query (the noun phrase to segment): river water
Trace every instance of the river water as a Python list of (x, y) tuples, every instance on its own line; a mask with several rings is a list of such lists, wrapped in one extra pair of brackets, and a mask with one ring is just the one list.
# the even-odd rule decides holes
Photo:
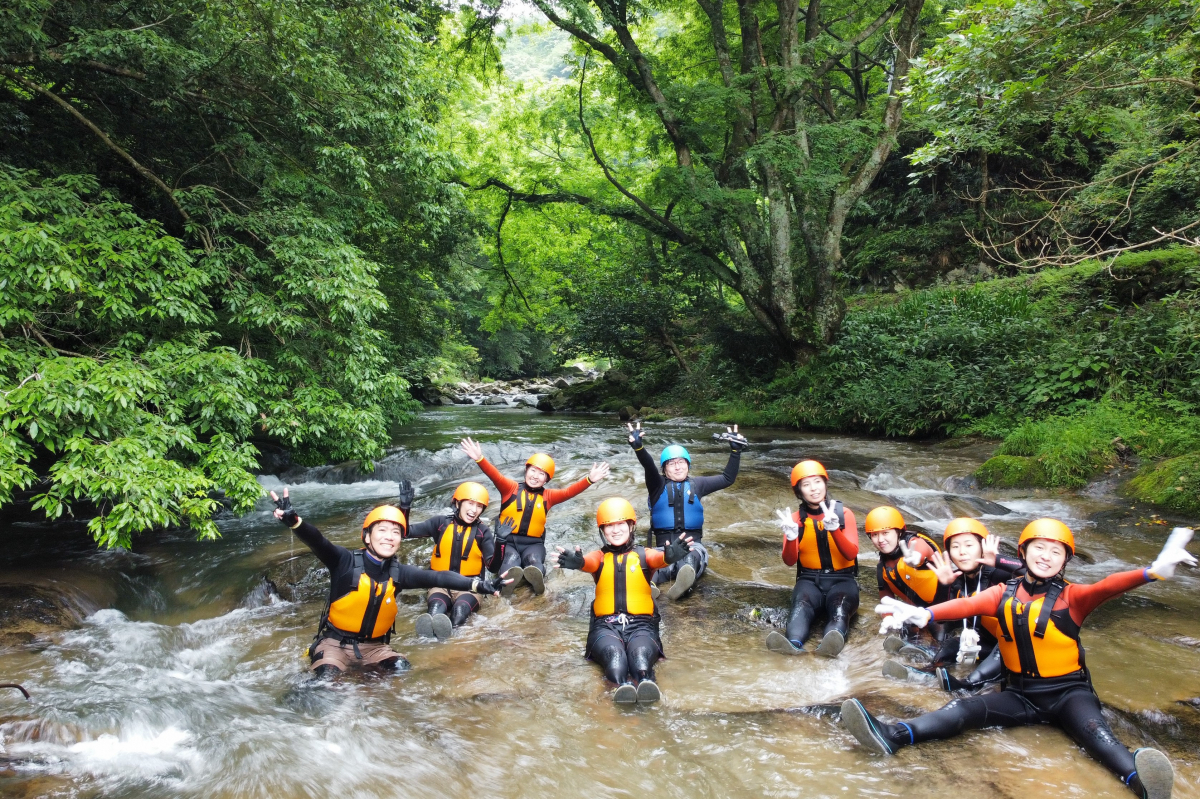
[[(266, 500), (249, 516), (222, 521), (222, 540), (198, 543), (181, 532), (140, 537), (133, 552), (103, 553), (50, 531), (14, 527), (0, 556), (0, 584), (34, 583), (65, 592), (84, 617), (77, 627), (0, 649), (0, 680), (22, 682), (34, 696), (28, 703), (13, 690), (0, 694), (0, 795), (94, 797), (515, 797), (519, 796), (810, 797), (1126, 797), (1128, 791), (1053, 727), (986, 730), (882, 758), (865, 753), (837, 724), (836, 706), (851, 694), (882, 715), (905, 716), (940, 706), (948, 697), (935, 688), (887, 681), (873, 607), (875, 559), (863, 556), (864, 609), (839, 660), (778, 656), (764, 649), (765, 617), (787, 606), (793, 571), (781, 563), (773, 509), (793, 504), (787, 470), (800, 458), (817, 457), (831, 469), (833, 494), (862, 516), (875, 504), (897, 504), (928, 530), (939, 532), (953, 515), (976, 515), (1011, 543), (1029, 518), (1052, 514), (1074, 527), (1081, 548), (1068, 576), (1080, 582), (1151, 562), (1169, 528), (1145, 511), (1103, 496), (970, 491), (965, 480), (990, 449), (752, 429), (737, 485), (706, 500), (710, 571), (692, 597), (663, 607), (666, 660), (658, 666), (662, 703), (629, 709), (614, 706), (598, 668), (582, 659), (592, 581), (582, 573), (552, 574), (544, 598), (486, 599), (481, 612), (446, 644), (418, 640), (411, 625), (423, 608), (422, 592), (407, 592), (392, 643), (413, 662), (409, 674), (312, 684), (302, 659), (324, 601), (327, 579), (314, 558), (271, 518)], [(546, 416), (530, 411), (469, 407), (430, 410), (404, 430), (372, 479), (352, 470), (313, 470), (290, 480), (295, 506), (336, 542), (354, 547), (364, 512), (393, 496), (395, 477), (407, 474), (419, 488), (415, 519), (441, 511), (458, 481), (483, 478), (453, 444), (467, 433), (482, 441), (488, 457), (514, 476), (533, 447), (551, 452), (558, 462), (557, 486), (582, 476), (594, 460), (609, 460), (613, 477), (551, 512), (549, 541), (594, 547), (593, 509), (606, 496), (625, 496), (644, 508), (643, 478), (619, 425), (600, 415)], [(1090, 618), (1084, 633), (1089, 666), (1118, 736), (1129, 745), (1164, 748), (1177, 766), (1176, 797), (1200, 796), (1200, 578), (1190, 570), (1174, 583), (1146, 587), (1104, 606)], [(709, 439), (715, 426), (681, 420), (648, 426), (648, 446), (680, 441), (692, 450), (697, 474), (720, 471), (728, 450)], [(404, 544), (408, 562), (428, 562), (429, 544)], [(279, 597), (264, 588), (264, 574), (279, 587)]]

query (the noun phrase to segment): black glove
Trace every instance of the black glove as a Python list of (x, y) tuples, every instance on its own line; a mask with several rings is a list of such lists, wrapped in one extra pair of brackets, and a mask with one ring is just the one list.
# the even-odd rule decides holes
[(415, 498), (415, 490), (410, 481), (406, 479), (401, 479), (398, 484), (398, 506), (404, 512), (406, 518)]
[(488, 595), (496, 593), (500, 591), (502, 586), (500, 578), (489, 579), (481, 578), (477, 578), (472, 588), (473, 593)]
[(663, 550), (665, 559), (668, 564), (673, 564), (681, 560), (687, 556), (691, 550), (685, 534), (682, 534), (676, 539), (669, 541)]
[(584, 556), (579, 548), (559, 553), (558, 560), (558, 564), (560, 568), (567, 569), (582, 570), (584, 563)]
[(630, 444), (635, 450), (641, 448), (643, 444), (642, 439), (642, 431), (639, 424), (635, 427), (630, 425), (628, 432), (628, 439)]
[(713, 434), (713, 439), (715, 440), (728, 442), (733, 452), (740, 452), (746, 449), (749, 445), (749, 441), (739, 433), (727, 433)]
[(513, 535), (513, 531), (514, 525), (512, 519), (504, 519), (499, 521), (495, 529), (494, 534), (495, 539), (498, 544), (505, 545), (511, 542)]
[(275, 507), (283, 512), (283, 516), (279, 520), (290, 528), (295, 527), (299, 520), (298, 515), (291, 505), (290, 497), (287, 494), (274, 500)]

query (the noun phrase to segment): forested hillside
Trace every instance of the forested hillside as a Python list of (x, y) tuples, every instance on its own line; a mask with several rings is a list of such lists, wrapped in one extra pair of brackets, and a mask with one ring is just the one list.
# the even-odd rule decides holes
[(1137, 495), (1180, 510), (1200, 510), (1200, 36), (1200, 4), (1192, 0), (984, 0), (961, 3), (703, 0), (643, 4), (533, 0), (532, 5), (339, 2), (15, 0), (0, 14), (0, 505), (54, 518), (85, 515), (97, 540), (113, 546), (150, 527), (189, 526), (207, 537), (219, 504), (245, 511), (260, 493), (253, 474), (279, 452), (301, 463), (377, 458), (430, 382), (541, 375), (573, 359), (607, 359), (631, 377), (621, 401), (768, 423), (896, 436), (978, 435), (1005, 441), (979, 477), (995, 484), (1079, 485), (1118, 461), (1138, 466)]

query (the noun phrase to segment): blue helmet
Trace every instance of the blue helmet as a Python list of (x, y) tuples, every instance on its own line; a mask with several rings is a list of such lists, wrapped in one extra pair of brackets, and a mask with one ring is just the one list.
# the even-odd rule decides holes
[(690, 465), (691, 461), (690, 455), (686, 448), (680, 445), (670, 445), (663, 449), (660, 458), (660, 466), (664, 465), (669, 461), (678, 458), (684, 458)]

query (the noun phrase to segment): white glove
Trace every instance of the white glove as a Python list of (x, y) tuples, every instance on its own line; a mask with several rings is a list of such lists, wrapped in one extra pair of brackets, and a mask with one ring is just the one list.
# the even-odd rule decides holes
[(776, 513), (779, 525), (784, 533), (786, 539), (790, 541), (796, 540), (799, 536), (799, 527), (793, 518), (789, 507), (784, 510), (777, 510)]
[(900, 539), (898, 543), (905, 563), (912, 567), (918, 567), (922, 564), (923, 558), (922, 554), (918, 551), (909, 549), (904, 539)]
[(885, 615), (880, 626), (880, 634), (885, 635), (891, 632), (902, 632), (904, 628), (904, 622), (891, 615)]
[(968, 628), (963, 630), (960, 636), (960, 643), (957, 658), (957, 663), (973, 663), (977, 660), (979, 652), (981, 651), (980, 642), (980, 636), (976, 630)]
[(841, 528), (841, 523), (835, 510), (835, 501), (829, 499), (827, 507), (825, 500), (818, 504), (824, 513), (822, 525), (825, 532), (833, 532)]
[(1161, 580), (1168, 580), (1174, 577), (1176, 567), (1182, 562), (1194, 567), (1198, 564), (1196, 557), (1190, 554), (1185, 548), (1192, 538), (1194, 533), (1193, 528), (1177, 527), (1172, 531), (1159, 555), (1149, 569), (1152, 576)]
[(891, 629), (898, 629), (905, 624), (911, 624), (923, 629), (933, 617), (927, 609), (914, 606), (891, 597), (884, 597), (876, 607), (875, 612), (881, 615), (889, 616), (881, 627), (881, 633)]

